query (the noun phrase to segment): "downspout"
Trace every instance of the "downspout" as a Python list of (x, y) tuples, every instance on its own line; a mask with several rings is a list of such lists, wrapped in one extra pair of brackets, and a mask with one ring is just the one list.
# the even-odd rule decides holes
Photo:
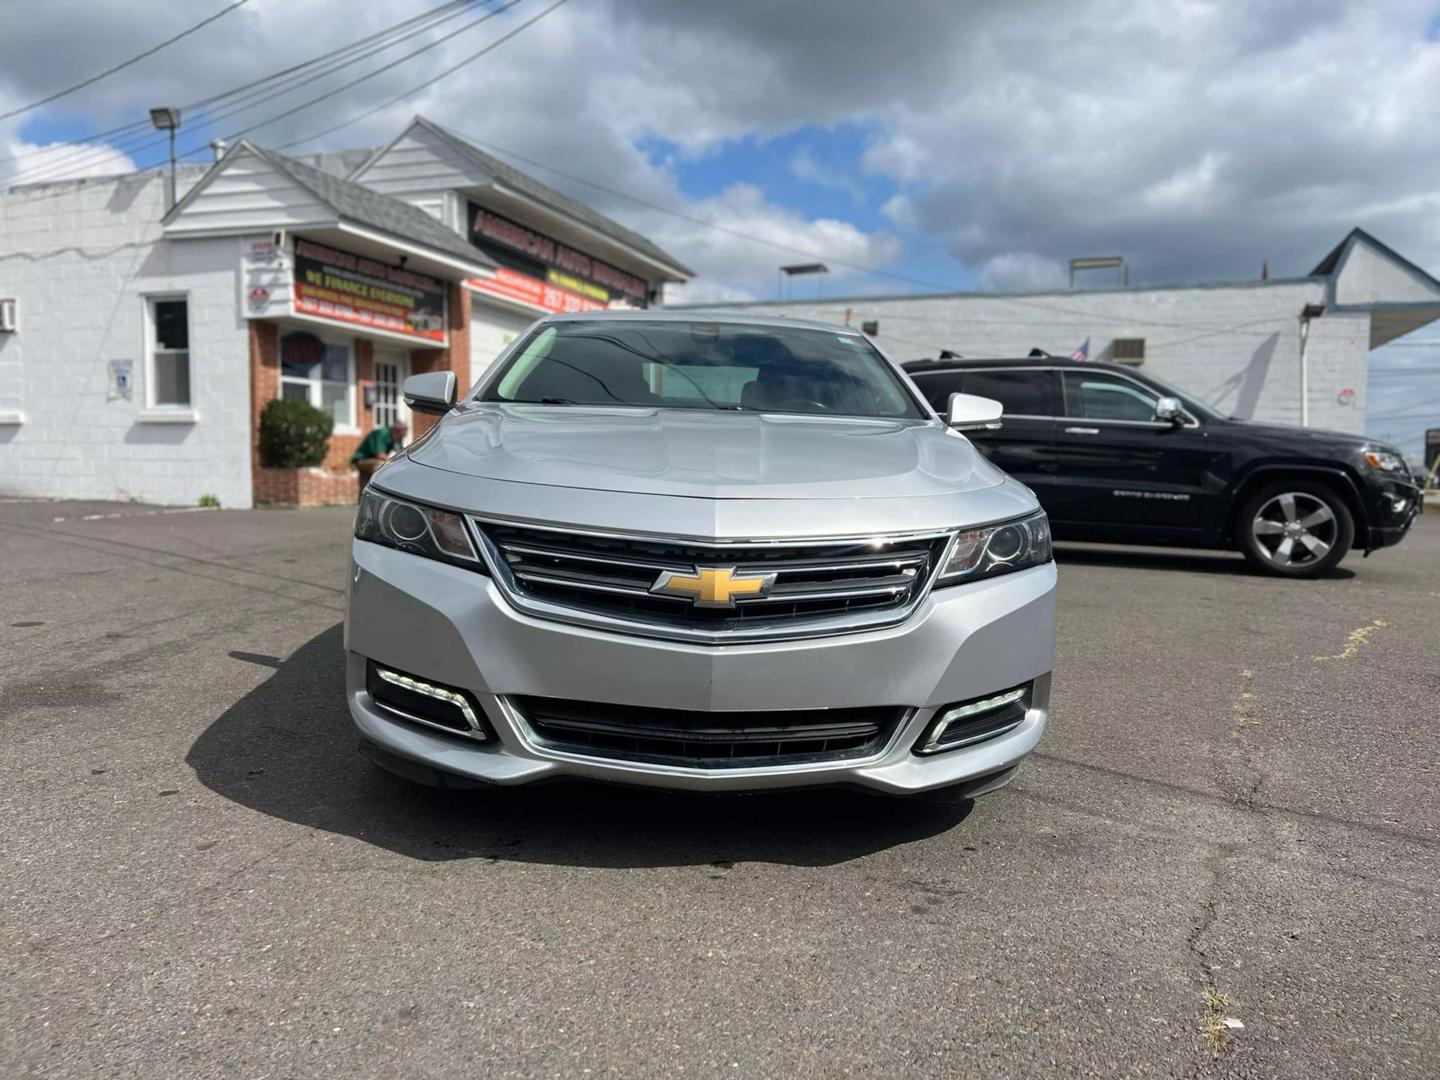
[(1324, 304), (1307, 304), (1303, 307), (1300, 317), (1300, 427), (1309, 427), (1309, 385), (1308, 344), (1311, 320), (1323, 316), (1325, 309)]

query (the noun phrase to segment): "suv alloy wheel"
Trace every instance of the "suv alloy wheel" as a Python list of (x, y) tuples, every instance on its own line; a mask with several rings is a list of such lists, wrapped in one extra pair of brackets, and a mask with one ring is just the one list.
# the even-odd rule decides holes
[(1287, 480), (1266, 485), (1252, 494), (1241, 509), (1237, 522), (1238, 544), (1251, 563), (1264, 572), (1285, 577), (1316, 577), (1324, 574), (1341, 561), (1351, 548), (1354, 538), (1354, 520), (1341, 497), (1326, 485), (1304, 480)]

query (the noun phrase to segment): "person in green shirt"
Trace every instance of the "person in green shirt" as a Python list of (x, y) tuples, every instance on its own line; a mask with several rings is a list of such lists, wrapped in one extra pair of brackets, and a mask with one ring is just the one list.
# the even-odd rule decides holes
[(350, 463), (358, 469), (360, 477), (360, 485), (362, 492), (373, 475), (392, 454), (402, 448), (408, 429), (403, 423), (396, 422), (388, 426), (377, 427), (369, 432), (361, 442), (352, 456)]

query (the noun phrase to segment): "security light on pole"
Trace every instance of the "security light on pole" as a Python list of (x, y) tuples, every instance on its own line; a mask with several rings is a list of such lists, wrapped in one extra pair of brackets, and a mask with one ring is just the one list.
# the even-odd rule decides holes
[(169, 207), (173, 208), (177, 200), (176, 170), (177, 166), (176, 151), (176, 133), (181, 123), (181, 109), (173, 107), (159, 107), (150, 109), (150, 119), (155, 129), (169, 132), (169, 162), (170, 166), (169, 185)]
[(1122, 256), (1108, 256), (1104, 257), (1092, 257), (1072, 258), (1069, 263), (1069, 288), (1075, 289), (1077, 272), (1091, 271), (1099, 269), (1116, 269), (1118, 273), (1118, 283), (1123, 287), (1129, 284), (1128, 268)]
[[(824, 263), (812, 263), (787, 265), (779, 267), (779, 271), (783, 276), (782, 281), (792, 280), (795, 276), (828, 274), (829, 269)], [(817, 298), (820, 294), (821, 288), (819, 283), (824, 278), (817, 278)]]

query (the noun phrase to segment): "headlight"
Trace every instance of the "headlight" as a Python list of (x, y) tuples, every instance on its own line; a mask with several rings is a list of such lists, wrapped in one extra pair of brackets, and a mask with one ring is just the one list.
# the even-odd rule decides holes
[(948, 556), (937, 580), (937, 585), (946, 585), (1002, 574), (1043, 564), (1052, 561), (1053, 555), (1048, 520), (1044, 512), (1040, 511), (1021, 519), (957, 533)]
[(463, 518), (457, 513), (404, 501), (368, 485), (361, 497), (355, 525), (355, 538), (380, 544), (403, 551), (432, 558), (478, 566), (479, 560)]
[(1408, 472), (1408, 467), (1403, 458), (1398, 454), (1384, 450), (1367, 448), (1363, 453), (1364, 458), (1368, 465), (1373, 469), (1386, 472)]

